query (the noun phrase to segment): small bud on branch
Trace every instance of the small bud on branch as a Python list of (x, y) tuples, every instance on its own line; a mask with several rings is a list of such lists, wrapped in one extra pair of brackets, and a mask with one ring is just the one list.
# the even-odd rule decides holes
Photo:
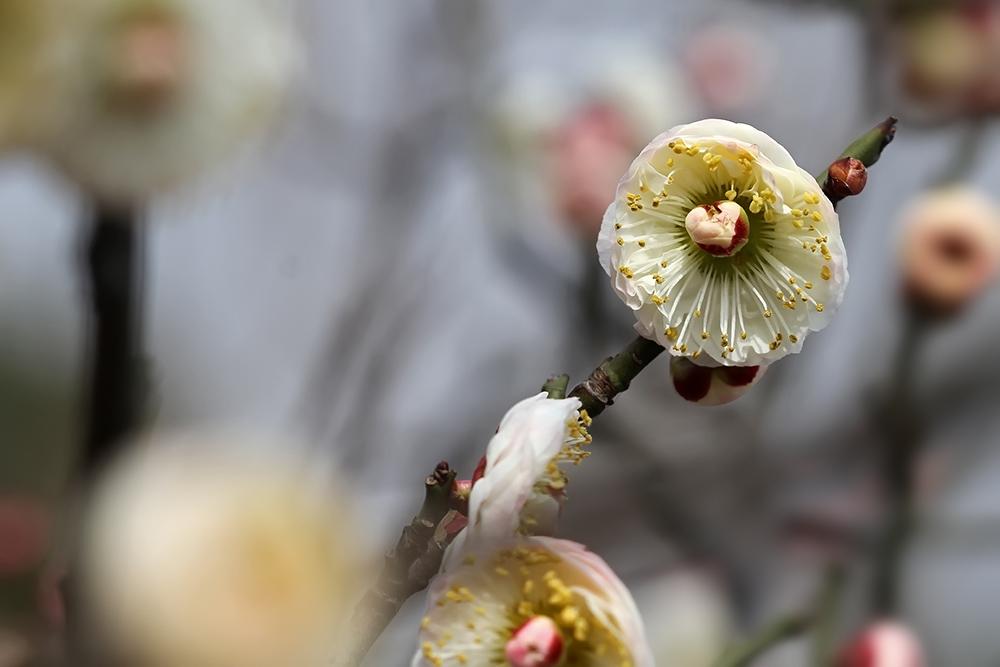
[[(890, 116), (866, 133), (860, 136), (845, 149), (834, 165), (841, 163), (844, 158), (853, 158), (866, 168), (870, 167), (878, 161), (885, 148), (894, 140), (898, 121), (895, 117)], [(845, 197), (843, 196), (838, 197), (829, 184), (833, 166), (817, 177), (818, 183), (823, 187), (824, 191), (835, 205)], [(859, 193), (865, 187), (862, 185), (858, 192), (853, 194)]]
[(823, 186), (824, 192), (835, 204), (848, 197), (860, 194), (864, 189), (867, 183), (868, 176), (866, 166), (859, 160), (852, 157), (846, 157), (838, 160), (831, 165), (826, 183)]

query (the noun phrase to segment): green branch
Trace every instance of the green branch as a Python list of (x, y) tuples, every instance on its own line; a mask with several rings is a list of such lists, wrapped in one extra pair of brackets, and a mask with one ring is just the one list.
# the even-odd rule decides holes
[(565, 398), (569, 380), (569, 375), (564, 374), (551, 377), (543, 385), (542, 390), (548, 394), (548, 398), (553, 399), (560, 399)]

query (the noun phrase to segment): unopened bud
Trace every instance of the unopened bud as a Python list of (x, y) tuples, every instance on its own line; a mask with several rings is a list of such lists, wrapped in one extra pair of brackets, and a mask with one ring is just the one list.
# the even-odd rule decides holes
[(673, 357), (671, 361), (670, 368), (674, 388), (681, 397), (692, 402), (708, 406), (722, 405), (735, 401), (747, 392), (765, 372), (767, 366), (720, 366), (712, 367), (699, 365), (683, 357)]
[(564, 646), (564, 640), (555, 621), (547, 616), (536, 616), (529, 619), (518, 628), (506, 645), (505, 654), (508, 664), (514, 667), (553, 667), (561, 662)]
[(834, 162), (829, 169), (827, 182), (824, 186), (824, 191), (832, 201), (836, 202), (848, 197), (860, 194), (866, 186), (868, 178), (867, 167), (859, 160), (852, 157), (845, 157)]
[(917, 637), (908, 627), (896, 621), (887, 620), (878, 622), (870, 626), (848, 646), (837, 662), (837, 667), (926, 667), (923, 652)]

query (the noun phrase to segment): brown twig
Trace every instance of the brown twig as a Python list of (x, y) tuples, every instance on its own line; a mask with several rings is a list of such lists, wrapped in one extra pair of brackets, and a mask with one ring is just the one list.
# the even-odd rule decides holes
[(447, 462), (441, 461), (425, 480), (425, 497), (420, 511), (404, 529), (394, 548), (386, 555), (383, 567), (375, 584), (359, 603), (351, 620), (352, 638), (351, 645), (339, 664), (348, 665), (358, 664), (410, 596), (426, 587), (430, 579), (439, 567), (444, 551), (444, 545), (437, 544), (433, 537), (439, 523), (449, 511), (451, 491), (456, 475)]

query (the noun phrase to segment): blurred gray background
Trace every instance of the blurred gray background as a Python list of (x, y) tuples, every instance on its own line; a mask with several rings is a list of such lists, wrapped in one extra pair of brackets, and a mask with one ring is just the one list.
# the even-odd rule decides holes
[[(320, 470), (340, 472), (357, 490), (374, 549), (388, 544), (418, 506), (423, 476), (442, 458), (469, 474), (507, 407), (538, 390), (548, 374), (566, 371), (578, 379), (632, 337), (630, 316), (598, 276), (594, 253), (550, 213), (531, 206), (510, 174), (532, 166), (497, 150), (496, 119), (509, 80), (535, 67), (568, 87), (600, 67), (607, 44), (638, 49), (683, 74), (687, 40), (705, 25), (734, 25), (758, 37), (773, 60), (757, 96), (728, 114), (772, 134), (810, 171), (820, 171), (854, 136), (891, 112), (904, 118), (896, 142), (872, 172), (868, 192), (840, 207), (852, 284), (838, 319), (734, 405), (709, 409), (687, 404), (671, 391), (666, 361), (656, 362), (595, 428), (594, 454), (572, 477), (563, 533), (602, 554), (630, 584), (673, 665), (705, 664), (668, 653), (693, 637), (746, 630), (808, 596), (830, 541), (800, 527), (819, 524), (868, 539), (880, 512), (872, 462), (883, 411), (878, 400), (900, 324), (895, 244), (897, 218), (908, 201), (935, 179), (968, 128), (961, 123), (908, 125), (905, 107), (866, 98), (865, 26), (847, 12), (720, 0), (650, 2), (414, 0), (391, 2), (310, 0), (301, 9), (308, 64), (272, 140), (196, 188), (156, 203), (149, 212), (146, 322), (157, 425), (233, 425), (293, 434), (308, 444)], [(1000, 290), (991, 290), (960, 319), (936, 330), (918, 369), (916, 395), (931, 438), (920, 476), (922, 519), (905, 578), (905, 615), (925, 641), (931, 665), (962, 667), (1000, 665), (995, 620), (1000, 613), (1000, 472), (996, 331), (1000, 325)], [(75, 426), (85, 343), (78, 266), (84, 202), (42, 164), (15, 156), (0, 162), (0, 370), (4, 374), (0, 481), (12, 488), (59, 499)], [(370, 658), (373, 665), (403, 665), (412, 649), (418, 601), (412, 601)], [(998, 132), (987, 125), (968, 181), (991, 193), (1000, 177)], [(715, 111), (679, 84), (662, 111), (664, 129)], [(858, 628), (867, 577), (861, 549), (841, 630), (845, 635)], [(790, 645), (760, 661), (762, 665), (804, 665), (802, 646)]]

